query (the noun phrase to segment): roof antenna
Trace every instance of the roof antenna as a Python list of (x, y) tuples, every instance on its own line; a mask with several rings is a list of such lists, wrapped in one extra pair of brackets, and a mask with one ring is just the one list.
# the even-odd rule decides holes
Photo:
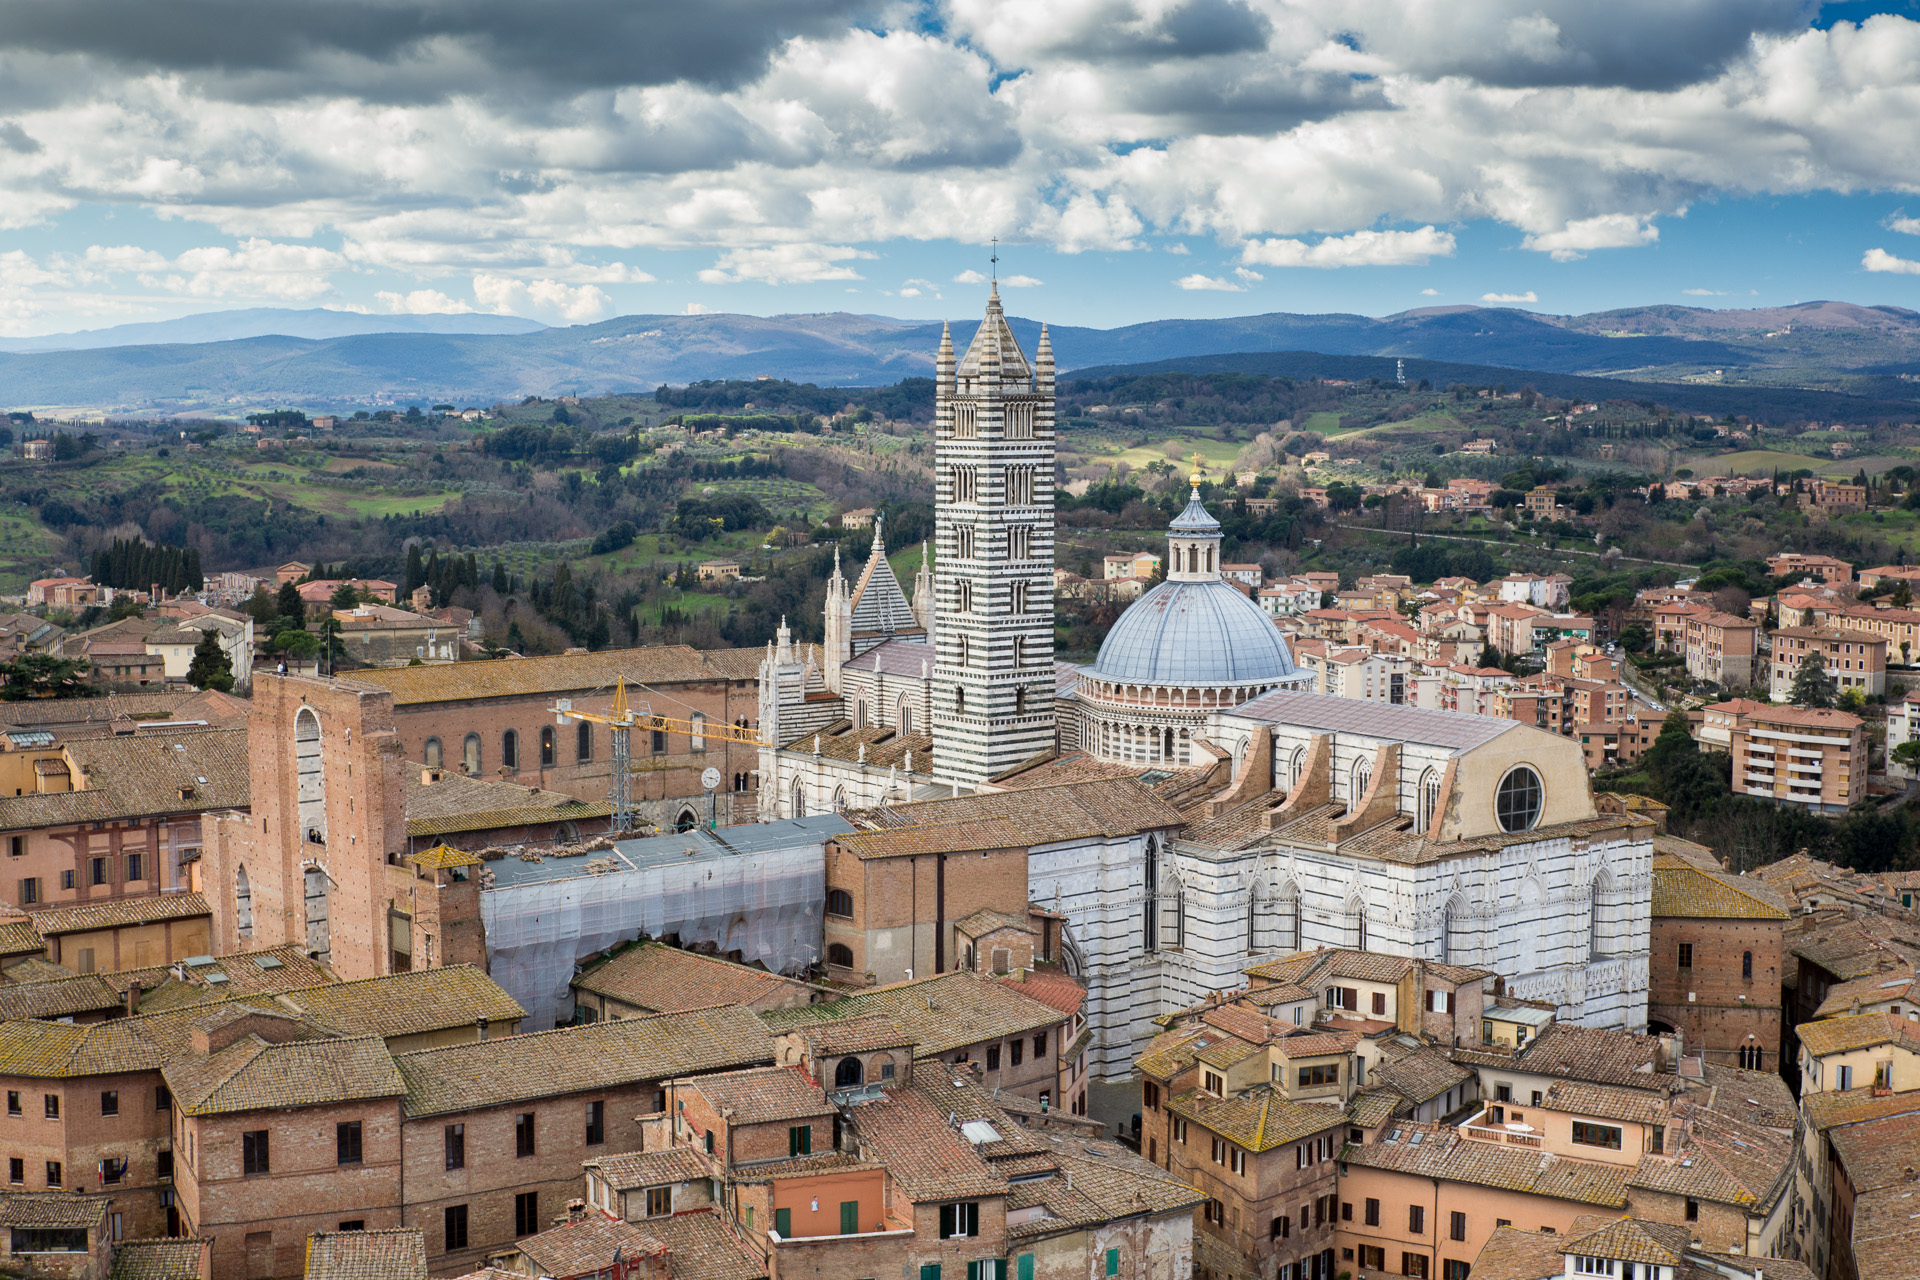
[(993, 237), (991, 241), (993, 251), (990, 259), (993, 291), (997, 292), (997, 264), (998, 260), (997, 251), (998, 237)]

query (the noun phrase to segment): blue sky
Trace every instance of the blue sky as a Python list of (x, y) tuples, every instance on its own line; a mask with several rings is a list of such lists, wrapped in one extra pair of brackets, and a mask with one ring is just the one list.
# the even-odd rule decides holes
[(285, 0), (270, 28), (249, 21), (243, 0), (195, 0), (164, 15), (130, 0), (0, 1), (0, 332), (35, 334), (253, 305), (511, 313), (567, 324), (631, 312), (848, 310), (913, 317), (972, 314), (994, 236), (1010, 310), (1083, 326), (1273, 311), (1389, 313), (1423, 305), (1478, 303), (1571, 313), (1656, 303), (1751, 308), (1826, 297), (1920, 308), (1920, 7), (1779, 0), (1076, 0), (712, 0), (701, 6), (635, 5), (618, 0), (460, 0), (405, 22), (378, 0)]

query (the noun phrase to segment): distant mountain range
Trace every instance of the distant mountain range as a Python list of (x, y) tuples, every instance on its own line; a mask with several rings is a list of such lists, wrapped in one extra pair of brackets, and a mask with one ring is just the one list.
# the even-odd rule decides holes
[[(271, 310), (223, 313), (170, 323), (210, 333), (223, 323), (248, 331), (222, 340), (149, 342), (132, 326), (62, 337), (70, 349), (0, 353), (0, 408), (83, 408), (125, 413), (224, 412), (283, 405), (314, 409), (445, 400), (467, 407), (538, 394), (650, 391), (662, 383), (768, 376), (832, 385), (872, 385), (931, 373), (938, 323), (842, 313), (764, 317), (737, 315), (642, 315), (559, 329), (501, 316), (382, 317)], [(1834, 412), (1871, 403), (1913, 416), (1920, 386), (1901, 377), (1920, 374), (1920, 312), (1818, 301), (1786, 308), (1737, 311), (1658, 306), (1561, 318), (1502, 308), (1433, 307), (1389, 316), (1273, 314), (1213, 320), (1161, 320), (1111, 330), (1053, 326), (1052, 339), (1062, 370), (1227, 360), (1274, 352), (1439, 361), (1522, 372), (1700, 386), (1726, 382), (1840, 394)], [(1031, 350), (1039, 322), (1016, 318), (1015, 331)], [(302, 324), (349, 326), (343, 334), (288, 333)], [(975, 326), (971, 319), (953, 324), (955, 340), (964, 346)], [(521, 325), (518, 332), (474, 332), (460, 326)]]
[(376, 315), (325, 309), (250, 308), (190, 316), (168, 321), (130, 323), (100, 329), (22, 338), (0, 337), (0, 352), (42, 352), (160, 344), (199, 344), (273, 335), (319, 340), (359, 334), (384, 333), (521, 334), (546, 328), (539, 322), (514, 316), (467, 314)]

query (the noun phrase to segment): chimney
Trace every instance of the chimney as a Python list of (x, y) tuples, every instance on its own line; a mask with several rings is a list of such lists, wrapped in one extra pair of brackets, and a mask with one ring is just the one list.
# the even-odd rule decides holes
[(586, 1205), (584, 1200), (579, 1198), (569, 1199), (566, 1205), (567, 1219), (568, 1223), (579, 1223), (586, 1220)]
[(125, 1011), (128, 1016), (132, 1016), (137, 1013), (137, 1007), (144, 990), (141, 985), (137, 980), (130, 983), (127, 989), (125, 999)]
[(478, 1034), (478, 1040), (483, 1042), (488, 1040), (490, 1020), (485, 1015), (476, 1019), (476, 1026)]
[(435, 784), (442, 780), (443, 774), (440, 769), (430, 768), (423, 768), (421, 774), (421, 785), (428, 786)]

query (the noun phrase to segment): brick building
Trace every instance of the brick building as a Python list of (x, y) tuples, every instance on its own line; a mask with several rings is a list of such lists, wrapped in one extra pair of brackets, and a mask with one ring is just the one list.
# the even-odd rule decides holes
[(688, 812), (706, 817), (702, 770), (717, 767), (724, 780), (717, 797), (717, 823), (724, 825), (755, 820), (756, 748), (703, 735), (700, 725), (755, 724), (761, 651), (749, 649), (697, 651), (684, 645), (597, 653), (359, 671), (353, 679), (390, 691), (395, 729), (405, 759), (474, 776), (503, 779), (601, 802), (609, 797), (611, 762), (610, 730), (584, 721), (557, 727), (552, 707), (568, 699), (576, 709), (604, 713), (610, 709), (617, 677), (627, 680), (630, 702), (660, 716), (692, 722), (692, 731), (637, 730), (632, 733), (633, 797), (644, 822), (669, 830)]
[(1853, 689), (1868, 697), (1885, 694), (1888, 641), (1883, 637), (1841, 626), (1796, 626), (1779, 628), (1771, 634), (1772, 649), (1770, 667), (1769, 694), (1774, 700), (1787, 701), (1801, 664), (1813, 653), (1820, 653), (1827, 672), (1842, 693)]
[(1846, 584), (1854, 582), (1854, 568), (1849, 562), (1828, 556), (1783, 552), (1768, 557), (1765, 562), (1768, 573), (1776, 577), (1797, 577), (1829, 584)]
[(1709, 610), (1686, 614), (1684, 625), (1685, 670), (1691, 678), (1715, 683), (1725, 687), (1747, 687), (1753, 683), (1756, 672), (1758, 623), (1720, 611)]
[(834, 994), (828, 989), (649, 940), (585, 968), (572, 982), (577, 1014), (588, 1022), (730, 1005), (761, 1011), (822, 1001)]
[[(1748, 1069), (1778, 1072), (1782, 1033), (1783, 928), (1789, 913), (1784, 899), (1757, 879), (1726, 874), (1704, 849), (1692, 858), (1657, 851), (1654, 868), (1651, 963), (1648, 1016), (1650, 1028), (1679, 1031), (1688, 1049), (1712, 1061)], [(1656, 846), (1678, 844), (1661, 837)]]
[(243, 730), (185, 728), (173, 733), (153, 732), (80, 739), (32, 750), (0, 753), (0, 779), (11, 794), (0, 794), (0, 841), (6, 866), (0, 896), (29, 911), (138, 897), (191, 887), (191, 868), (202, 847), (202, 816), (206, 811), (245, 807), (249, 802), (247, 735)]

